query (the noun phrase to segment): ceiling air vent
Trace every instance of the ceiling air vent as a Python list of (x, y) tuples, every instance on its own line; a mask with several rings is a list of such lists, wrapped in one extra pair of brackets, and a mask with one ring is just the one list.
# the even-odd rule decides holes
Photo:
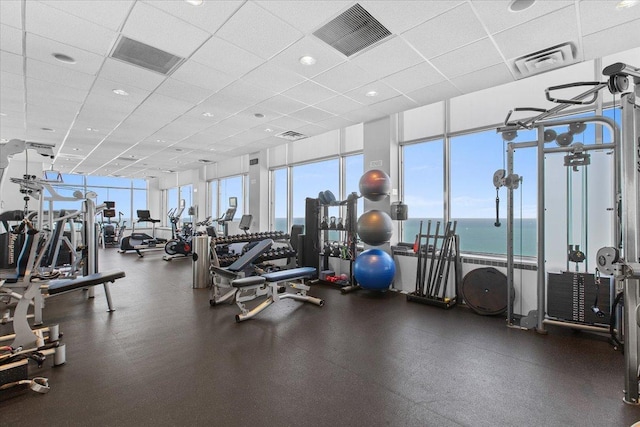
[(203, 164), (207, 164), (212, 163), (212, 161), (207, 159), (199, 159), (198, 162)]
[(290, 141), (294, 141), (302, 139), (307, 138), (307, 136), (294, 131), (286, 131), (275, 135), (275, 137), (285, 139)]
[(110, 56), (121, 61), (165, 75), (170, 74), (184, 59), (146, 44), (121, 36), (113, 50)]
[(526, 77), (566, 66), (575, 62), (574, 48), (572, 43), (564, 43), (527, 55), (518, 58), (514, 60), (514, 67), (516, 72), (522, 77)]
[(314, 32), (314, 35), (348, 57), (370, 46), (391, 35), (391, 32), (385, 27), (360, 5), (356, 4)]

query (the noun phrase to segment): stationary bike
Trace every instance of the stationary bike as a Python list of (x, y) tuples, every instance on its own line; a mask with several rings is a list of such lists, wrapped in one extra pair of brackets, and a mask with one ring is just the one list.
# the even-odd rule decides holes
[[(172, 225), (172, 234), (173, 238), (165, 245), (165, 252), (169, 255), (179, 255), (189, 256), (192, 252), (192, 244), (193, 236), (204, 234), (201, 232), (196, 232), (192, 227), (191, 223), (185, 223), (179, 232), (176, 225), (179, 221), (179, 217), (170, 216), (170, 220)], [(208, 226), (212, 224), (211, 217), (207, 217), (205, 220), (196, 223), (196, 227)], [(164, 257), (165, 260), (168, 260), (168, 257)]]

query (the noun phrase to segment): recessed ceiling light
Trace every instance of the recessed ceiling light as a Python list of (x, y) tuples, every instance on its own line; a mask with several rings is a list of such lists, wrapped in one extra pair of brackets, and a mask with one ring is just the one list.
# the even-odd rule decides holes
[(209, 112), (206, 112), (202, 113), (203, 116), (208, 117), (213, 117), (214, 115), (214, 114)]
[(114, 93), (118, 95), (124, 96), (128, 96), (130, 94), (124, 90), (120, 89), (114, 89), (113, 92)]
[(256, 113), (255, 112), (254, 117), (259, 118), (264, 118), (265, 116), (264, 114), (260, 113)]
[(99, 130), (94, 128), (88, 127), (86, 129), (87, 131), (98, 132)]
[(165, 140), (157, 139), (156, 142), (161, 143), (167, 142)]
[(514, 12), (519, 12), (529, 8), (535, 3), (535, 0), (512, 0), (509, 5), (508, 7), (509, 11)]
[(273, 132), (273, 129), (269, 128), (265, 128), (267, 129), (264, 129), (264, 131), (269, 133)]
[(617, 3), (616, 8), (618, 10), (620, 10), (630, 8), (638, 4), (640, 2), (637, 0), (622, 0)]
[(137, 156), (133, 155), (129, 155), (130, 158), (134, 158)]
[(180, 148), (175, 148), (175, 151), (180, 152), (184, 150)]
[(80, 151), (80, 149), (78, 148), (74, 148), (71, 150), (76, 151)]
[(199, 6), (203, 4), (204, 0), (186, 0), (184, 1), (190, 5), (195, 6)]
[(45, 127), (41, 127), (40, 129), (47, 132), (55, 132), (55, 130), (51, 128)]
[(367, 92), (366, 91), (365, 96), (370, 97), (374, 97), (378, 95), (378, 92), (374, 90), (371, 90)]
[(306, 55), (307, 56), (302, 56), (299, 60), (300, 64), (308, 66), (313, 65), (316, 63), (316, 59), (314, 57)]
[(64, 63), (70, 64), (74, 64), (76, 63), (75, 59), (67, 55), (60, 53), (55, 53), (51, 55), (57, 60)]

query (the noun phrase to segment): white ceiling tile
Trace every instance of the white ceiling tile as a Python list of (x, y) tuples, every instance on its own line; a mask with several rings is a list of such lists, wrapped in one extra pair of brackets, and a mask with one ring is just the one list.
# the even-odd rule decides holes
[(211, 95), (213, 91), (181, 81), (174, 78), (168, 78), (161, 84), (158, 87), (155, 91), (157, 93), (197, 104)]
[(305, 78), (295, 73), (279, 67), (270, 63), (265, 63), (242, 77), (242, 81), (249, 83), (255, 86), (263, 87), (277, 93), (284, 91), (292, 87), (305, 81)]
[(95, 77), (69, 68), (50, 64), (30, 59), (27, 59), (27, 64), (26, 68), (28, 77), (46, 81), (52, 83), (71, 87), (84, 90), (88, 90), (93, 83)]
[(23, 62), (22, 57), (23, 56), (3, 51), (0, 51), (0, 70), (18, 75), (23, 75)]
[(255, 68), (265, 61), (261, 57), (228, 42), (220, 38), (214, 36), (205, 43), (192, 55), (191, 60), (223, 72), (232, 77), (238, 78)]
[(373, 105), (377, 110), (384, 112), (387, 114), (392, 114), (400, 112), (414, 108), (418, 106), (416, 102), (406, 97), (406, 96), (401, 95), (396, 97), (388, 99), (378, 102)]
[[(640, 46), (640, 19), (618, 25), (606, 30), (583, 37), (584, 60), (587, 60), (611, 54), (629, 49), (633, 49)], [(637, 55), (635, 63), (629, 64), (637, 67), (640, 62), (640, 55)], [(616, 43), (611, 43), (613, 39)], [(609, 65), (603, 63), (604, 66)]]
[(132, 10), (122, 31), (125, 36), (178, 56), (187, 57), (193, 53), (197, 48), (209, 38), (210, 34), (163, 11), (144, 3), (137, 2)]
[(257, 119), (246, 114), (242, 115), (236, 114), (225, 119), (219, 122), (220, 125), (231, 129), (235, 129), (234, 135), (244, 130), (253, 126), (257, 123)]
[(460, 1), (444, 0), (437, 1), (433, 0), (427, 1), (388, 1), (368, 0), (359, 2), (366, 10), (394, 34), (399, 34), (460, 4)]
[(257, 1), (258, 4), (295, 28), (306, 34), (311, 33), (323, 24), (332, 19), (346, 8), (351, 5), (351, 1), (274, 1), (271, 0), (267, 1)]
[(117, 37), (117, 33), (106, 28), (35, 1), (26, 2), (28, 20), (26, 26), (27, 32), (37, 34), (56, 41), (83, 49), (102, 55), (106, 55)]
[(70, 14), (108, 28), (112, 30), (117, 31), (123, 23), (129, 12), (134, 0), (101, 1), (89, 0), (40, 0), (41, 2)]
[(326, 128), (313, 124), (305, 124), (305, 125), (292, 129), (297, 132), (301, 133), (310, 137), (313, 136), (319, 135), (327, 132)]
[(282, 50), (302, 37), (302, 33), (254, 3), (247, 2), (217, 31), (216, 36), (226, 40), (265, 59), (269, 58)]
[(192, 6), (186, 3), (182, 0), (145, 0), (145, 2), (187, 22), (213, 35), (228, 18), (242, 5), (243, 1), (237, 0), (233, 1), (229, 0), (221, 1), (205, 1), (199, 6)]
[(173, 73), (171, 77), (184, 82), (208, 89), (213, 92), (216, 92), (235, 80), (235, 78), (206, 66), (198, 63), (192, 60), (189, 60), (184, 63)]
[(193, 104), (189, 102), (180, 100), (155, 93), (152, 93), (139, 108), (145, 108), (153, 111), (153, 110), (171, 115), (175, 115), (178, 116), (193, 108)]
[(407, 94), (410, 98), (415, 101), (420, 105), (425, 105), (430, 104), (460, 95), (463, 93), (447, 81), (445, 81), (440, 83), (416, 90)]
[[(308, 78), (315, 76), (345, 61), (346, 57), (330, 46), (313, 36), (306, 36), (290, 46), (286, 49), (271, 59), (270, 62)], [(317, 61), (312, 65), (304, 65), (300, 63), (300, 58), (304, 56), (311, 56)]]
[(0, 71), (0, 87), (5, 88), (11, 88), (18, 89), (22, 91), (24, 90), (24, 80), (22, 75), (4, 71)]
[[(93, 75), (97, 74), (104, 60), (103, 56), (78, 48), (36, 35), (28, 33), (26, 37), (26, 53), (29, 58), (54, 65), (67, 68), (84, 73)], [(52, 56), (56, 53), (60, 53), (72, 57), (76, 62), (73, 64), (66, 63), (59, 61)]]
[(521, 24), (570, 5), (574, 4), (574, 1), (559, 0), (549, 1), (535, 1), (532, 6), (520, 12), (512, 12), (508, 10), (509, 3), (502, 0), (471, 0), (471, 4), (489, 32), (492, 34)]
[(0, 2), (0, 23), (5, 24), (22, 30), (22, 17), (21, 12), (22, 0), (5, 0)]
[(312, 123), (323, 120), (330, 118), (334, 116), (334, 114), (324, 111), (314, 107), (308, 107), (292, 113), (289, 116)]
[(323, 127), (330, 130), (344, 128), (352, 125), (356, 123), (342, 117), (334, 116), (332, 117), (315, 123), (315, 124)]
[(289, 130), (294, 129), (307, 124), (307, 122), (288, 116), (283, 116), (267, 123), (267, 126), (271, 127), (272, 126), (279, 128), (285, 129)]
[[(118, 111), (124, 110), (129, 111), (139, 104), (149, 96), (150, 91), (123, 83), (109, 80), (101, 78), (97, 78), (91, 90), (88, 100), (96, 101), (115, 106)], [(124, 89), (129, 95), (125, 96), (114, 94), (113, 89)]]
[(247, 83), (241, 80), (239, 80), (230, 84), (218, 92), (219, 95), (254, 104), (267, 99), (275, 95), (275, 92), (265, 88)]
[(337, 93), (331, 90), (317, 84), (311, 81), (306, 81), (282, 93), (284, 95), (299, 101), (310, 105), (318, 103), (324, 100), (328, 99), (337, 95)]
[(125, 85), (140, 88), (145, 90), (152, 91), (167, 78), (163, 75), (111, 58), (107, 58), (100, 72), (100, 77), (112, 81), (125, 84)]
[(503, 62), (500, 55), (489, 38), (472, 43), (463, 47), (431, 59), (432, 64), (449, 79), (465, 74), (475, 70), (483, 69), (496, 64)]
[(383, 82), (403, 93), (405, 93), (443, 81), (445, 77), (426, 61), (417, 65), (399, 72), (386, 77), (382, 79)]
[[(486, 32), (468, 3), (464, 3), (459, 6), (425, 22), (402, 34), (402, 36), (408, 43), (414, 47), (427, 59), (434, 57), (472, 42), (487, 36)], [(465, 29), (462, 31), (452, 31), (452, 29)]]
[[(608, 28), (611, 28), (635, 20), (640, 20), (640, 5), (634, 7), (623, 9), (616, 8), (617, 1), (583, 1), (579, 3), (580, 23), (583, 35), (588, 35), (596, 33)], [(631, 27), (635, 29), (629, 35), (633, 37), (634, 33), (640, 32), (640, 27), (636, 25)]]
[[(20, 128), (24, 128), (24, 120), (22, 117), (15, 115), (10, 116), (0, 116), (0, 129)], [(3, 134), (4, 136), (4, 131)]]
[[(398, 91), (391, 87), (380, 81), (370, 83), (361, 87), (345, 93), (346, 96), (364, 105), (371, 105), (382, 101), (388, 99), (394, 98), (400, 95)], [(368, 96), (367, 93), (371, 93), (373, 91), (377, 93), (375, 96)]]
[(64, 86), (51, 85), (49, 82), (33, 79), (27, 79), (28, 95), (37, 94), (41, 96), (49, 97), (51, 99), (60, 99), (70, 101), (80, 102), (84, 101), (87, 93), (83, 90)]
[(265, 109), (271, 110), (283, 114), (288, 114), (292, 112), (303, 108), (308, 105), (297, 101), (283, 95), (277, 95), (270, 98), (255, 105), (255, 108), (260, 110)]
[(213, 124), (223, 119), (239, 112), (249, 107), (252, 103), (234, 98), (220, 93), (216, 93), (201, 103), (187, 114), (201, 117), (205, 113), (210, 113), (214, 116), (206, 118)]
[(0, 50), (6, 51), (18, 55), (22, 55), (22, 31), (17, 28), (2, 24), (0, 24)]
[(367, 69), (358, 66), (354, 63), (350, 61), (342, 63), (331, 69), (321, 74), (314, 77), (312, 80), (339, 93), (343, 93), (376, 80), (374, 73)]
[[(498, 33), (493, 36), (498, 47), (506, 59), (510, 59), (529, 54), (566, 42), (578, 43), (578, 31), (577, 22), (575, 18), (575, 6), (570, 6), (520, 25)], [(549, 31), (552, 27), (553, 31)]]
[(350, 62), (366, 70), (377, 79), (404, 70), (424, 61), (424, 59), (400, 37), (394, 37), (360, 54), (351, 58)]
[(464, 93), (468, 93), (508, 83), (514, 81), (514, 79), (508, 68), (503, 62), (483, 69), (474, 71), (471, 73), (454, 78), (450, 80), (456, 87)]
[(334, 114), (339, 115), (343, 113), (363, 107), (364, 105), (350, 98), (343, 96), (337, 96), (321, 102), (314, 105), (316, 107)]

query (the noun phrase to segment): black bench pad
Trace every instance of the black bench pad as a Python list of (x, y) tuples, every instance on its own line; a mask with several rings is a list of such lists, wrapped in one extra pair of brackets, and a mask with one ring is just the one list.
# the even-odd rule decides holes
[(113, 281), (125, 277), (125, 272), (118, 270), (113, 270), (106, 272), (101, 272), (84, 276), (78, 277), (74, 279), (60, 279), (52, 280), (47, 283), (47, 291), (49, 295), (54, 295), (81, 288), (89, 287)]

